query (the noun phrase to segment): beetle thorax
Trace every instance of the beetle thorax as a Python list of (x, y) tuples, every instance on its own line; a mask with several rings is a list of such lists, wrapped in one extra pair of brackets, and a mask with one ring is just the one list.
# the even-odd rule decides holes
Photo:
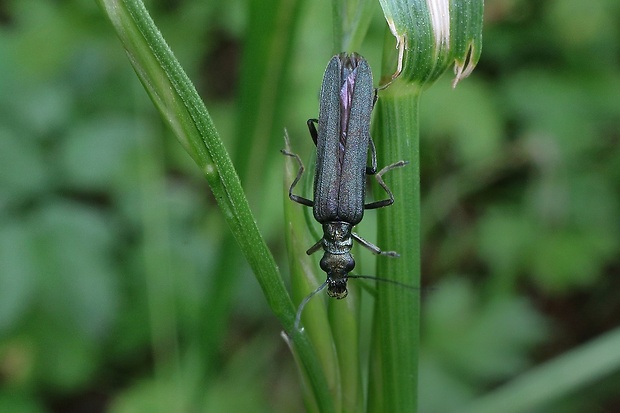
[(323, 224), (324, 237), (323, 238), (323, 244), (324, 254), (320, 262), (321, 269), (327, 273), (328, 277), (328, 295), (340, 299), (346, 297), (347, 293), (346, 285), (348, 273), (355, 267), (355, 262), (350, 252), (352, 247), (351, 224), (344, 222), (331, 222)]
[(352, 224), (345, 222), (330, 222), (322, 225), (324, 234), (323, 239), (323, 247), (324, 251), (333, 254), (344, 254), (349, 253), (352, 247), (352, 238), (351, 234)]

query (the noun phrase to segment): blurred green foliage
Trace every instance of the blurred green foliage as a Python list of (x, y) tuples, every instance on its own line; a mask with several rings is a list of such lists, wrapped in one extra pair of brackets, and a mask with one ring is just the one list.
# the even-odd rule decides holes
[[(0, 412), (73, 412), (300, 411), (302, 404), (294, 364), (253, 278), (230, 242), (225, 242), (226, 229), (198, 169), (162, 125), (127, 61), (111, 28), (93, 0), (43, 1), (9, 0), (0, 3)], [(447, 75), (422, 96), (423, 272), (428, 291), (424, 292), (420, 392), (423, 412), (448, 412), (545, 361), (558, 356), (619, 325), (620, 251), (620, 5), (614, 0), (552, 0), (497, 0), (487, 1), (483, 53), (476, 72), (452, 91)], [(264, 144), (231, 139), (244, 126), (233, 96), (240, 87), (234, 78), (243, 50), (248, 3), (239, 0), (222, 3), (193, 1), (152, 1), (148, 6), (174, 51), (202, 92), (219, 132), (232, 152), (264, 150)], [(316, 115), (321, 74), (330, 55), (329, 3), (323, 0), (304, 5), (281, 108), (271, 132), (270, 147), (277, 148), (285, 125), (300, 153), (311, 153), (304, 120)], [(285, 195), (281, 175), (284, 160), (272, 149), (249, 173), (248, 197), (276, 256), (284, 266), (282, 212)], [(617, 373), (545, 407), (544, 412), (617, 411), (620, 380)], [(377, 5), (363, 54), (377, 68), (385, 26)], [(217, 289), (219, 276), (234, 279), (224, 292)]]

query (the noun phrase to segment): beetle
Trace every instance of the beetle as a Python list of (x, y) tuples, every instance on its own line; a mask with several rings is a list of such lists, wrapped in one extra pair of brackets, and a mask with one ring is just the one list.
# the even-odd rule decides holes
[[(324, 253), (319, 265), (327, 275), (326, 281), (303, 301), (300, 308), (316, 293), (326, 286), (329, 297), (341, 299), (347, 296), (347, 278), (375, 278), (348, 274), (356, 267), (351, 251), (354, 239), (375, 254), (397, 257), (397, 252), (383, 250), (354, 233), (351, 229), (362, 220), (365, 209), (375, 209), (391, 205), (394, 201), (393, 194), (382, 179), (382, 175), (392, 169), (406, 165), (407, 161), (400, 161), (385, 167), (377, 173), (376, 149), (370, 134), (371, 115), (377, 96), (368, 62), (358, 54), (341, 53), (330, 59), (324, 74), (320, 96), (319, 118), (306, 121), (317, 151), (313, 201), (292, 193), (305, 170), (300, 156), (282, 149), (282, 154), (295, 158), (300, 168), (289, 190), (289, 198), (293, 201), (313, 208), (314, 219), (322, 225), (323, 237), (305, 252), (309, 255), (323, 249)], [(366, 175), (374, 175), (377, 181), (387, 194), (389, 198), (365, 204)], [(366, 165), (370, 150), (370, 166)]]

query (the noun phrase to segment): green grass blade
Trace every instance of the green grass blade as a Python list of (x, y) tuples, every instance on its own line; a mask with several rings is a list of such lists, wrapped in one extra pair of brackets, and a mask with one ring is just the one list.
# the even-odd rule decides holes
[[(381, 166), (401, 160), (410, 161), (404, 171), (392, 171), (385, 181), (392, 189), (396, 205), (379, 214), (379, 245), (386, 250), (397, 250), (402, 254), (399, 259), (389, 260), (382, 257), (378, 260), (377, 274), (414, 287), (420, 286), (421, 241), (419, 127), (419, 100), (422, 89), (436, 80), (453, 63), (457, 69), (457, 80), (470, 74), (480, 55), (483, 1), (479, 0), (461, 0), (428, 2), (419, 0), (380, 0), (389, 28), (397, 40), (398, 57), (386, 42), (381, 84), (388, 84), (397, 75), (397, 79), (381, 92), (376, 109), (374, 135)], [(379, 412), (390, 411), (417, 412), (417, 389), (420, 309), (419, 294), (405, 289), (379, 285), (377, 296), (373, 342), (374, 350), (371, 362), (370, 410)]]
[(181, 143), (203, 172), (231, 230), (257, 277), (273, 311), (281, 318), (290, 318), (294, 312), (292, 304), (277, 270), (274, 260), (257, 228), (233, 165), (200, 97), (153, 22), (141, 1), (99, 0), (123, 43), (131, 62), (142, 83), (158, 109)]
[(295, 311), (289, 295), (280, 276), (273, 258), (258, 230), (233, 165), (197, 92), (148, 14), (142, 2), (138, 0), (98, 0), (110, 20), (126, 50), (134, 69), (162, 117), (203, 172), (232, 233), (253, 270), (272, 310), (288, 333), (313, 389), (317, 397), (319, 408), (324, 412), (334, 412), (327, 384), (317, 357), (307, 335), (293, 330)]
[(348, 284), (349, 295), (344, 300), (329, 299), (329, 323), (332, 332), (334, 345), (338, 356), (342, 405), (342, 412), (358, 412), (363, 411), (362, 375), (360, 353), (360, 313), (359, 305), (361, 290), (358, 283), (354, 282)]
[[(293, 300), (297, 306), (309, 294), (317, 288), (324, 280), (317, 277), (318, 271), (315, 256), (308, 256), (305, 251), (318, 240), (310, 238), (305, 213), (310, 208), (291, 201), (287, 195), (284, 200), (284, 210), (286, 226), (285, 234), (291, 275), (291, 285)], [(304, 327), (304, 334), (308, 336), (315, 349), (331, 393), (327, 395), (320, 395), (306, 391), (304, 393), (306, 399), (324, 397), (328, 397), (336, 407), (334, 411), (340, 411), (340, 381), (339, 366), (334, 345), (334, 339), (329, 328), (328, 317), (325, 304), (325, 295), (323, 291), (314, 296), (307, 304), (302, 312), (301, 323), (300, 327)], [(287, 156), (285, 160), (285, 168), (284, 193), (286, 194), (297, 173), (299, 165), (292, 158)], [(297, 361), (299, 361), (299, 354), (295, 352)], [(291, 148), (287, 145), (286, 149), (290, 152)], [(307, 406), (313, 404), (306, 401)]]
[[(387, 173), (384, 179), (395, 196), (395, 204), (378, 212), (378, 243), (384, 250), (396, 250), (402, 255), (398, 258), (379, 257), (376, 275), (416, 287), (420, 284), (420, 198), (418, 113), (419, 89), (396, 82), (392, 87), (382, 93), (376, 107), (375, 140), (381, 166), (405, 159), (410, 164)], [(419, 292), (379, 282), (375, 311), (375, 350), (372, 355), (371, 365), (380, 382), (370, 385), (371, 412), (400, 411), (417, 412), (417, 373), (419, 338)]]
[(504, 413), (525, 413), (539, 410), (544, 411), (545, 407), (555, 400), (568, 396), (580, 389), (612, 373), (620, 371), (620, 327), (603, 335), (540, 366), (531, 370), (487, 395), (480, 398), (464, 408), (459, 408), (458, 413), (494, 413), (500, 411)]

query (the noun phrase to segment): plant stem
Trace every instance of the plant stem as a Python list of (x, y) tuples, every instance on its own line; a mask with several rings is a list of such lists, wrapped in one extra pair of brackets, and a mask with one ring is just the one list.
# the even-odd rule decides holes
[[(386, 182), (394, 193), (395, 205), (379, 212), (378, 223), (379, 230), (378, 237), (382, 249), (395, 250), (402, 255), (398, 258), (379, 257), (376, 275), (418, 288), (420, 281), (420, 202), (419, 134), (418, 109), (420, 90), (413, 86), (396, 82), (381, 95), (376, 108), (375, 137), (380, 164), (385, 165), (402, 160), (410, 162), (407, 166), (390, 172), (386, 176)], [(370, 411), (385, 412), (417, 412), (417, 391), (419, 332), (419, 291), (390, 285), (378, 285), (374, 331), (375, 350), (371, 366), (379, 374), (381, 382), (370, 386)]]
[(258, 280), (270, 307), (281, 323), (298, 355), (310, 385), (317, 397), (319, 409), (323, 412), (335, 412), (327, 383), (316, 353), (307, 335), (294, 330), (295, 309), (276, 266), (275, 261), (259, 231), (243, 191), (237, 174), (204, 104), (191, 81), (170, 49), (140, 0), (98, 0), (116, 31), (141, 82), (165, 121), (204, 174), (226, 222)]

